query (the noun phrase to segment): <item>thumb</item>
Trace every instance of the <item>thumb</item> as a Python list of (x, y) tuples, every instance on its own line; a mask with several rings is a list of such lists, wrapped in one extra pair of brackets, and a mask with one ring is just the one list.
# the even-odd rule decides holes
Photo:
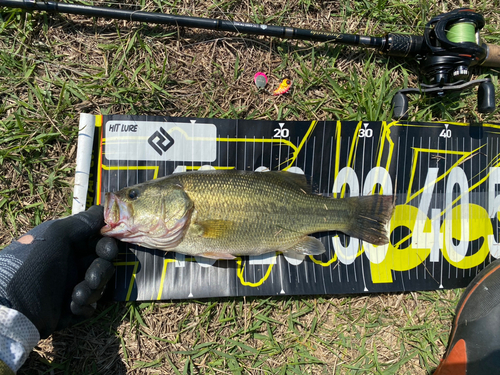
[(70, 241), (75, 242), (86, 240), (95, 235), (100, 233), (100, 229), (105, 225), (104, 220), (104, 208), (101, 206), (91, 206), (88, 210), (66, 218), (62, 219), (55, 223), (60, 231), (61, 234), (66, 236)]

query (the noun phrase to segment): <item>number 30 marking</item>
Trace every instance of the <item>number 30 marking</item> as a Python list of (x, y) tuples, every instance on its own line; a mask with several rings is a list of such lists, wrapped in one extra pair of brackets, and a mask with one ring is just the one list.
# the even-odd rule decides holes
[(369, 128), (365, 129), (361, 128), (359, 131), (359, 137), (362, 138), (371, 138), (373, 135), (373, 130)]

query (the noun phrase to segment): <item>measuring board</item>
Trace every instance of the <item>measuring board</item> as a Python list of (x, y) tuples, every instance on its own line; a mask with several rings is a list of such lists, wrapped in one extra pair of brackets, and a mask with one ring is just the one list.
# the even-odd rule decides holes
[(158, 300), (231, 296), (310, 295), (427, 290), (464, 287), (488, 264), (500, 255), (498, 210), (500, 205), (500, 124), (426, 123), (324, 121), (264, 121), (110, 115), (90, 117), (95, 130), (87, 205), (104, 202), (104, 193), (174, 173), (183, 173), (201, 169), (280, 170), (305, 174), (310, 180), (314, 192), (334, 198), (382, 193), (396, 196), (396, 206), (390, 225), (390, 245), (374, 246), (338, 232), (316, 233), (328, 251), (320, 256), (310, 256), (303, 260), (289, 259), (280, 253), (218, 261), (122, 244), (119, 257), (116, 261), (115, 296), (117, 300)]

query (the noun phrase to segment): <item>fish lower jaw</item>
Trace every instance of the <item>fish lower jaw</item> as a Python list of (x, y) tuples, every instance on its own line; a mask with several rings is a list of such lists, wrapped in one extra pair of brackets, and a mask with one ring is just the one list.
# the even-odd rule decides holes
[(171, 250), (178, 244), (179, 240), (178, 238), (169, 236), (169, 232), (163, 226), (163, 231), (159, 231), (159, 228), (155, 228), (157, 231), (142, 231), (137, 228), (131, 228), (122, 222), (120, 223), (116, 223), (108, 224), (101, 229), (101, 233), (103, 236), (112, 237), (123, 242), (129, 243), (149, 248), (167, 250)]
[(112, 224), (108, 224), (101, 228), (101, 234), (104, 236), (113, 237), (118, 239), (122, 239), (123, 237), (127, 237), (130, 233), (130, 231), (128, 227), (122, 222), (123, 223)]

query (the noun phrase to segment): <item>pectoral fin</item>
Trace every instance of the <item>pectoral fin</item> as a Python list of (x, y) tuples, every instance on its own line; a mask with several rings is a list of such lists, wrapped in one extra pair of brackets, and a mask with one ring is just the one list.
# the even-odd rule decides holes
[(192, 231), (197, 235), (204, 238), (217, 239), (225, 238), (230, 235), (234, 226), (234, 222), (225, 220), (209, 220), (205, 221), (199, 222), (192, 224)]
[(324, 246), (321, 241), (314, 237), (307, 236), (302, 239), (299, 242), (289, 249), (282, 252), (287, 255), (292, 254), (307, 255), (318, 255), (322, 254), (326, 251)]

